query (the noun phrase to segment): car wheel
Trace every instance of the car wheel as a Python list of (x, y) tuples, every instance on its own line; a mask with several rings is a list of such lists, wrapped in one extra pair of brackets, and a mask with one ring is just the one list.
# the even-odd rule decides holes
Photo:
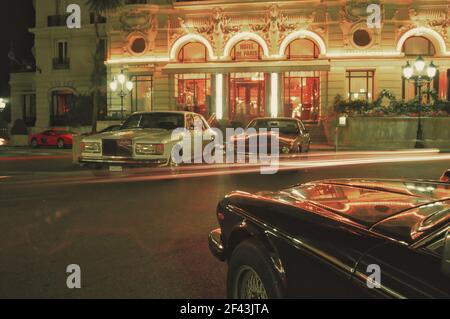
[(37, 139), (33, 138), (31, 142), (31, 147), (34, 148), (38, 148), (39, 146)]
[(238, 245), (232, 254), (229, 264), (227, 283), (227, 290), (228, 298), (233, 299), (280, 299), (283, 297), (281, 285), (281, 281), (275, 272), (270, 259), (256, 241), (252, 240), (247, 240)]
[(58, 139), (57, 143), (57, 147), (58, 149), (62, 149), (65, 148), (65, 143), (63, 139)]
[[(170, 155), (167, 166), (170, 168), (174, 169), (178, 168), (181, 164), (182, 163), (177, 163), (173, 158), (171, 153)], [(178, 153), (182, 158), (183, 154), (183, 150), (181, 145), (178, 144), (174, 146), (175, 152), (179, 152)], [(171, 151), (174, 152), (174, 150)]]

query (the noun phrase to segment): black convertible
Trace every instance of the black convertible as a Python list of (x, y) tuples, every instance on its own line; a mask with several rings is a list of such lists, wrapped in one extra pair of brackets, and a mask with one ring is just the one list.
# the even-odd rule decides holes
[(209, 236), (210, 251), (218, 258), (228, 263), (227, 289), (229, 298), (250, 299), (283, 298), (450, 298), (450, 183), (416, 180), (396, 180), (346, 179), (320, 181), (303, 184), (277, 192), (266, 192), (255, 194), (235, 191), (220, 202), (217, 212), (220, 228), (211, 232)]

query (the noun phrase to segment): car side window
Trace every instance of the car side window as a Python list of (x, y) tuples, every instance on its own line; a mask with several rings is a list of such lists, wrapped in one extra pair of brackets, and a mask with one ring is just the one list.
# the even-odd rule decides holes
[(206, 131), (207, 128), (204, 122), (200, 116), (196, 115), (194, 115), (194, 124), (197, 125), (201, 125), (202, 130), (205, 131)]
[(303, 124), (301, 123), (303, 122), (297, 121), (300, 133), (300, 134), (304, 134), (305, 132), (305, 128)]
[(186, 129), (191, 130), (195, 129), (194, 128), (194, 120), (192, 116), (193, 115), (188, 114), (186, 117)]
[(432, 243), (427, 246), (426, 249), (427, 250), (440, 257), (442, 257), (444, 245), (444, 235), (442, 235)]

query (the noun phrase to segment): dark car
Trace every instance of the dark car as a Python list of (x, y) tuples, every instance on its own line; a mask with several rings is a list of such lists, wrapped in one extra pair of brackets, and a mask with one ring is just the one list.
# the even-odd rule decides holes
[(51, 129), (41, 133), (33, 134), (29, 136), (29, 143), (33, 148), (37, 148), (43, 146), (55, 146), (60, 149), (67, 148), (72, 146), (73, 137), (74, 133), (69, 131), (56, 129)]
[(298, 185), (281, 191), (257, 193), (233, 192), (219, 203), (217, 213), (221, 228), (211, 232), (209, 236), (210, 251), (218, 258), (228, 263), (227, 291), (229, 298), (252, 299), (277, 298), (450, 298), (450, 184), (434, 181), (349, 179), (345, 180), (327, 180)]
[[(241, 140), (245, 146), (245, 152), (250, 152), (248, 144), (252, 137), (257, 141), (256, 146), (259, 145), (263, 145), (266, 141), (269, 150), (271, 143), (271, 139), (274, 135), (272, 130), (278, 130), (279, 136), (278, 135), (279, 150), (280, 154), (287, 154), (309, 152), (311, 141), (310, 135), (304, 125), (300, 120), (289, 118), (258, 118), (251, 121), (248, 125), (244, 133), (234, 136), (231, 141), (236, 149), (239, 144), (237, 143)], [(260, 138), (263, 138), (263, 144), (260, 143)]]

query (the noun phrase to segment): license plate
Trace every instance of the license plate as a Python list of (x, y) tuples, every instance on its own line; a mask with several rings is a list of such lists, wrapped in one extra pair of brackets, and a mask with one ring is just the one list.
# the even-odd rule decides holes
[(122, 172), (123, 170), (124, 169), (120, 166), (110, 166), (109, 169), (111, 172)]

